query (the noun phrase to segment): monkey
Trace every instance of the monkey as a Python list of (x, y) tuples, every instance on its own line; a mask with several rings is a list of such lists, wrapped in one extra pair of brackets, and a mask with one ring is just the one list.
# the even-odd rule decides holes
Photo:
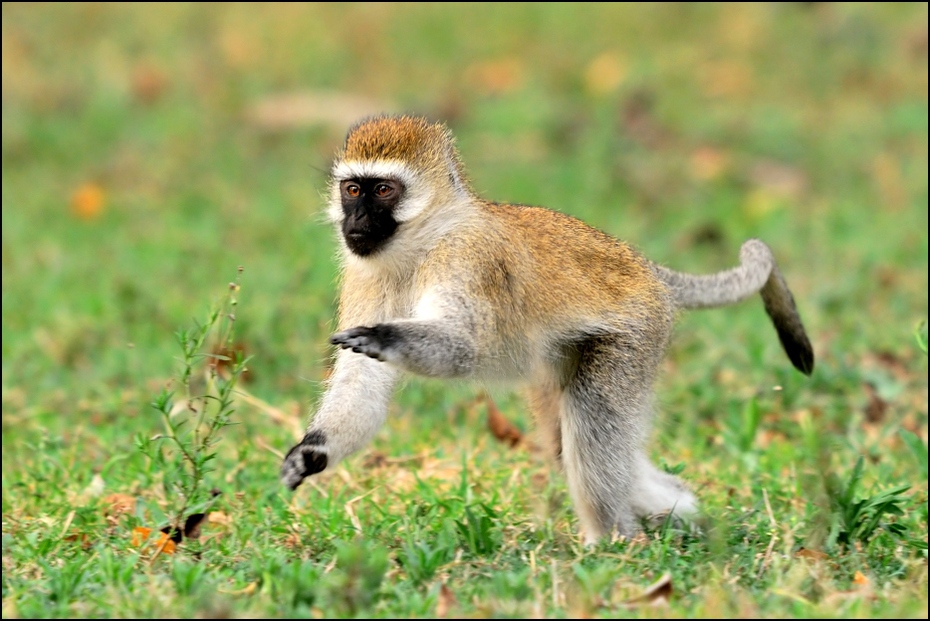
[(281, 469), (281, 481), (290, 489), (364, 447), (384, 424), (394, 388), (402, 374), (483, 382), (511, 381), (526, 387), (535, 422), (563, 472), (586, 544), (612, 534), (632, 537), (655, 515), (688, 520), (697, 512), (697, 499), (680, 479), (655, 467), (645, 453), (653, 409), (653, 384), (678, 311), (731, 305), (758, 293), (792, 364), (806, 375), (812, 373), (815, 358), (794, 300), (767, 244), (753, 238), (742, 244), (737, 267), (711, 275), (690, 275), (652, 263), (631, 246), (568, 215), (541, 207), (491, 202), (480, 198), (472, 189), (450, 129), (417, 116), (379, 116), (360, 121), (350, 129), (331, 169), (327, 213), (338, 231), (342, 270), (337, 331), (329, 341), (339, 347), (327, 386), (302, 440), (287, 453)]

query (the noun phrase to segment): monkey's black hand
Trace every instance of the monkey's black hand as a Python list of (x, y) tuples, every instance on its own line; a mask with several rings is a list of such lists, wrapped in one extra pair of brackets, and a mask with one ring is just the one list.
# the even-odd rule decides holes
[(392, 326), (385, 324), (380, 324), (373, 327), (366, 327), (362, 326), (349, 329), (335, 334), (330, 337), (330, 343), (338, 345), (344, 349), (350, 349), (355, 352), (363, 354), (380, 361), (387, 361), (387, 350), (396, 339), (396, 331)]
[(326, 442), (325, 435), (320, 431), (310, 431), (304, 437), (301, 442), (292, 448), (286, 455), (281, 468), (281, 480), (291, 491), (301, 484), (304, 478), (322, 471), (326, 468), (328, 460), (324, 447)]

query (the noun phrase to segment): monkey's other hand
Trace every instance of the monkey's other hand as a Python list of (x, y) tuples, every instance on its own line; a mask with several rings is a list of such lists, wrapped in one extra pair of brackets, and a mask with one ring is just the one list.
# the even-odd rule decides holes
[(292, 490), (299, 486), (306, 477), (322, 471), (327, 467), (328, 459), (324, 447), (326, 439), (324, 434), (319, 431), (309, 431), (299, 444), (290, 449), (284, 459), (281, 469), (281, 480), (288, 488)]
[(363, 354), (380, 361), (388, 361), (387, 350), (396, 338), (396, 330), (388, 324), (380, 324), (373, 327), (366, 327), (362, 326), (349, 329), (335, 334), (330, 337), (330, 343), (338, 345), (344, 349), (350, 349), (355, 352)]

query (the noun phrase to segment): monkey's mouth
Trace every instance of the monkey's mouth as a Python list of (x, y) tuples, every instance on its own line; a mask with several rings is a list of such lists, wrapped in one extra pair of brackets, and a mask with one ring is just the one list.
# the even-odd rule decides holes
[(345, 233), (344, 237), (347, 245), (350, 251), (359, 256), (369, 256), (382, 247), (387, 240), (371, 232), (354, 230)]
[(374, 218), (365, 218), (361, 221), (347, 221), (343, 223), (342, 232), (347, 246), (350, 251), (359, 256), (368, 256), (381, 249), (396, 232), (399, 224), (390, 217)]

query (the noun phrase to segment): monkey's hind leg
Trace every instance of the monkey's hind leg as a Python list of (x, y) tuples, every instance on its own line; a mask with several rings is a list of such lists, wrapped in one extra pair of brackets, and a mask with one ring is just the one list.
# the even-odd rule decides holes
[(587, 544), (613, 532), (630, 537), (641, 529), (634, 509), (643, 440), (649, 424), (652, 379), (658, 359), (646, 344), (631, 336), (614, 334), (587, 338), (570, 345), (576, 364), (566, 379), (560, 423), (562, 446), (562, 460), (570, 492)]
[(677, 522), (688, 521), (697, 513), (697, 499), (680, 479), (657, 468), (651, 463), (643, 451), (637, 455), (636, 476), (633, 497), (633, 511), (640, 520), (644, 520), (652, 527), (659, 527), (670, 517)]
[(560, 413), (562, 406), (562, 391), (557, 382), (551, 378), (546, 378), (538, 381), (530, 387), (527, 394), (530, 408), (534, 416), (537, 436), (547, 456), (556, 464), (561, 465), (562, 444), (560, 424)]

